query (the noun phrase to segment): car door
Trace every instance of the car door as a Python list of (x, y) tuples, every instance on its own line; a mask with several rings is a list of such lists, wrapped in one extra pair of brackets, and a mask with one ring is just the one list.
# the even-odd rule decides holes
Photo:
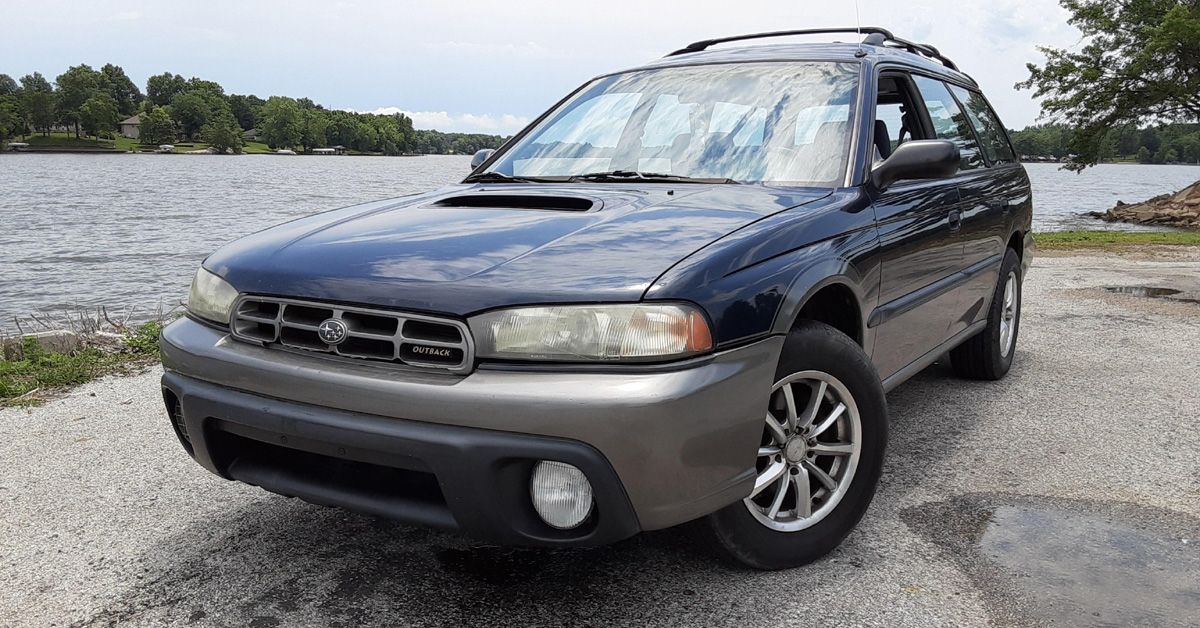
[[(879, 305), (868, 319), (868, 325), (875, 330), (873, 361), (882, 378), (886, 378), (938, 347), (947, 339), (950, 325), (961, 316), (958, 276), (963, 264), (963, 243), (960, 237), (960, 199), (956, 180), (900, 180), (876, 196), (873, 204), (880, 240), (881, 272)], [(912, 77), (905, 73), (892, 71), (880, 75), (876, 100), (876, 133), (889, 133), (889, 143), (876, 142), (877, 150), (885, 150), (909, 139), (956, 138), (945, 127), (934, 124)], [(893, 105), (900, 105), (901, 115), (894, 114)], [(900, 119), (903, 130), (894, 128)]]
[(964, 272), (969, 277), (963, 288), (963, 318), (955, 323), (955, 329), (964, 329), (972, 323), (985, 317), (993, 294), (1000, 266), (1016, 211), (1029, 200), (1028, 180), (1016, 157), (1003, 127), (980, 91), (949, 83), (948, 88), (958, 101), (976, 136), (988, 167), (975, 170), (960, 181), (959, 190), (963, 203)]

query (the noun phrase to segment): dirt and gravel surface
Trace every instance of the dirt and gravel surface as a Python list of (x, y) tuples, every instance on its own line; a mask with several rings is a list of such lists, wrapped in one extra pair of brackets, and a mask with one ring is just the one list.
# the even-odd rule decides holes
[(1000, 384), (958, 381), (939, 365), (889, 395), (893, 429), (882, 486), (863, 523), (832, 556), (809, 567), (769, 574), (732, 568), (712, 559), (676, 530), (647, 534), (605, 549), (554, 552), (478, 547), (463, 539), (275, 496), (212, 476), (187, 459), (168, 426), (158, 395), (157, 372), (93, 382), (39, 408), (0, 411), (0, 625), (414, 625), (663, 625), (667, 626), (1128, 624), (1187, 625), (1200, 622), (1200, 349), (1200, 304), (1105, 292), (1107, 286), (1149, 286), (1200, 289), (1200, 254), (1041, 257), (1027, 283), (1017, 366)]

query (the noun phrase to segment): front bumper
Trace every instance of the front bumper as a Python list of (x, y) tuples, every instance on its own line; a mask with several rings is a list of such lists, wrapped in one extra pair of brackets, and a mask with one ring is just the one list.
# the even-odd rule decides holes
[[(776, 337), (671, 368), (638, 368), (603, 372), (479, 370), (465, 376), (410, 371), (379, 363), (338, 360), (236, 342), (222, 332), (185, 318), (167, 327), (163, 332), (164, 392), (170, 405), (177, 400), (191, 455), (216, 474), (319, 503), (338, 505), (417, 523), (462, 529), (475, 536), (507, 543), (592, 545), (614, 541), (642, 530), (665, 528), (702, 516), (745, 497), (753, 485), (755, 456), (782, 338)], [(596, 493), (596, 520), (573, 531), (556, 531), (537, 520), (528, 497), (529, 471), (539, 458), (572, 463), (586, 473)], [(397, 469), (412, 473), (394, 477)]]

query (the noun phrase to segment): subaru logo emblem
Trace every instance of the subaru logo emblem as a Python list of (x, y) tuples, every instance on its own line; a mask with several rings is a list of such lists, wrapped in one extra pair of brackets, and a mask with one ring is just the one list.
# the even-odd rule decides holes
[(345, 340), (349, 330), (345, 323), (338, 319), (328, 319), (321, 323), (318, 328), (318, 336), (322, 341), (331, 346), (339, 344)]

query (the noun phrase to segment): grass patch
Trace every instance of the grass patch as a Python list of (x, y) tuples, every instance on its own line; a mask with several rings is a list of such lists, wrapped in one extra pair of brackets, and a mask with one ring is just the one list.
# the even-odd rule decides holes
[(153, 321), (125, 330), (123, 341), (119, 346), (91, 346), (85, 341), (84, 348), (69, 354), (48, 352), (32, 339), (27, 339), (18, 347), (10, 347), (0, 359), (0, 405), (35, 405), (42, 402), (45, 394), (67, 387), (78, 385), (102, 376), (126, 371), (131, 368), (152, 363), (158, 352), (158, 339), (163, 323)]
[[(151, 145), (143, 144), (137, 139), (127, 138), (119, 135), (113, 140), (87, 137), (75, 138), (73, 133), (52, 132), (49, 136), (35, 135), (28, 137), (25, 141), (33, 148), (66, 148), (111, 149), (128, 152), (153, 152), (159, 148), (157, 144)], [(209, 148), (209, 144), (203, 142), (180, 139), (172, 143), (176, 148), (176, 152), (182, 153)], [(242, 152), (250, 154), (273, 154), (277, 152), (262, 142), (246, 142)]]
[(1188, 231), (1156, 232), (1092, 231), (1065, 231), (1053, 232), (1035, 233), (1035, 239), (1038, 247), (1044, 249), (1110, 248), (1146, 245), (1165, 245), (1200, 246), (1200, 232)]
[(48, 136), (36, 135), (30, 136), (24, 141), (34, 148), (75, 148), (98, 149), (111, 149), (116, 148), (114, 140), (100, 140), (88, 137), (75, 138), (74, 134), (53, 132)]

